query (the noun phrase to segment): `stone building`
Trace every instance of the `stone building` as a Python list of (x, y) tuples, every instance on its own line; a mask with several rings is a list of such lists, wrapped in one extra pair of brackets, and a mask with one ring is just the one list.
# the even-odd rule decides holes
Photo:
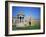
[(15, 27), (23, 27), (31, 25), (31, 17), (29, 16), (25, 16), (24, 12), (20, 11), (22, 12), (20, 12), (14, 17), (12, 17), (12, 24), (15, 25), (17, 26)]

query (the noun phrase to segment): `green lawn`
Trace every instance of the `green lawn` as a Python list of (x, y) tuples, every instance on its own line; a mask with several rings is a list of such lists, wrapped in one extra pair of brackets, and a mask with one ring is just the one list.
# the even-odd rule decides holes
[(40, 25), (36, 24), (32, 26), (21, 27), (17, 27), (14, 25), (12, 25), (12, 30), (29, 30), (40, 29)]

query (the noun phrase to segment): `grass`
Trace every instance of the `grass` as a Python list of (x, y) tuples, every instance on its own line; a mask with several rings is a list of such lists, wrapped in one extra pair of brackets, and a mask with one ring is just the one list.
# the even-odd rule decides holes
[(33, 26), (29, 26), (23, 27), (16, 27), (16, 25), (14, 25), (12, 26), (12, 30), (31, 30), (40, 29), (40, 24), (34, 24)]

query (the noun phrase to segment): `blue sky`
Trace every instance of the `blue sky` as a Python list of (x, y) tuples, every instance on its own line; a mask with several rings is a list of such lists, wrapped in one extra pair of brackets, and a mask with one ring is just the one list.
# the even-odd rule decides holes
[(30, 16), (34, 19), (40, 19), (40, 8), (38, 7), (23, 7), (17, 6), (13, 6), (12, 9), (12, 16), (16, 16), (16, 14), (17, 14), (21, 11), (23, 11), (25, 15), (26, 16)]

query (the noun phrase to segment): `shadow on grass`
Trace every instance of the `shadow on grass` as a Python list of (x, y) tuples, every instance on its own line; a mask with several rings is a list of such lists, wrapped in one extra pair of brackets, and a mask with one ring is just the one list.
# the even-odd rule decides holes
[(39, 25), (35, 24), (34, 26), (30, 26), (22, 27), (17, 27), (14, 25), (12, 25), (12, 30), (29, 30), (40, 29), (40, 23)]

